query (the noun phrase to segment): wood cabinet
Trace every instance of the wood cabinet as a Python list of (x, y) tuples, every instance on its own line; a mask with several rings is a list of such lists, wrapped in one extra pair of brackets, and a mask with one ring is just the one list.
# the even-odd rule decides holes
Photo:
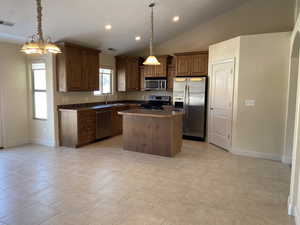
[(173, 89), (173, 84), (174, 80), (173, 82), (174, 77), (176, 77), (176, 69), (175, 65), (169, 65), (168, 68), (167, 84), (167, 89), (168, 91), (172, 91)]
[(150, 154), (172, 157), (181, 151), (182, 141), (182, 125), (183, 113), (178, 112), (176, 113), (172, 112), (168, 112), (160, 113), (154, 111), (150, 112), (147, 110), (139, 109), (141, 110), (132, 110), (119, 113), (123, 115), (123, 149), (126, 150), (145, 153)]
[(140, 64), (142, 60), (141, 58), (137, 57), (121, 56), (117, 56), (116, 59), (116, 64), (117, 84), (117, 91), (121, 92), (132, 91), (139, 91), (140, 89)]
[(127, 110), (131, 107), (129, 106), (119, 106), (121, 107), (116, 107), (114, 110), (112, 118), (112, 133), (113, 135), (117, 135), (122, 134), (122, 123), (123, 119), (122, 121), (122, 116), (117, 113), (125, 110)]
[(77, 119), (78, 121), (78, 141), (77, 146), (81, 146), (92, 142), (96, 139), (96, 112), (93, 110), (87, 110), (85, 111), (78, 111)]
[(208, 73), (208, 53), (209, 52), (205, 51), (203, 52), (199, 52), (181, 53), (175, 54), (176, 58), (176, 75), (179, 76), (196, 76), (207, 75)]
[(79, 147), (86, 144), (93, 142), (96, 138), (96, 111), (92, 110), (76, 111), (78, 110), (60, 110), (59, 115), (59, 123), (60, 141), (60, 145), (62, 146), (75, 147)]
[(157, 56), (157, 58), (160, 63), (160, 65), (152, 66), (147, 65), (143, 66), (143, 76), (146, 77), (167, 77), (167, 73), (168, 65), (170, 64), (172, 57), (168, 55), (164, 55), (160, 56)]
[[(59, 129), (60, 145), (70, 147), (76, 148), (93, 142), (97, 140), (97, 122), (100, 127), (106, 132), (105, 137), (114, 136), (122, 134), (123, 120), (122, 116), (117, 114), (119, 112), (130, 109), (138, 108), (138, 105), (131, 104), (125, 104), (127, 105), (115, 106), (95, 110), (93, 109), (76, 110), (78, 109), (59, 109)], [(110, 112), (109, 121), (106, 118), (102, 128), (101, 126), (101, 121), (97, 120), (97, 113), (101, 112)]]
[(58, 85), (57, 87), (59, 92), (82, 91), (93, 91), (99, 89), (99, 55), (100, 51), (65, 42), (57, 43), (60, 47), (63, 53), (56, 55), (56, 68)]
[(145, 72), (144, 74), (145, 67), (144, 66), (140, 66), (140, 90), (143, 91), (145, 90), (145, 81), (144, 83), (145, 79)]

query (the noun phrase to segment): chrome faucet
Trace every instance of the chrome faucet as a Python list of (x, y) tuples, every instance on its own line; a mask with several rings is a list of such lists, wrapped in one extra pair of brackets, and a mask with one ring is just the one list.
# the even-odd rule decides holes
[(108, 94), (106, 94), (105, 97), (105, 104), (108, 104)]

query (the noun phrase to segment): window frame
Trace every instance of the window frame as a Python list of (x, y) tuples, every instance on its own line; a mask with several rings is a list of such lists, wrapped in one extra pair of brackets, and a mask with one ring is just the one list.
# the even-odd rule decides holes
[[(47, 121), (48, 119), (48, 101), (47, 96), (48, 98), (47, 83), (47, 66), (45, 61), (32, 61), (30, 65), (31, 75), (31, 87), (32, 107), (32, 119), (35, 120)], [(35, 93), (44, 93), (46, 94), (46, 98), (47, 102), (46, 101), (47, 107), (47, 113), (46, 118), (40, 118), (36, 117), (36, 112), (35, 97)], [(46, 84), (46, 88), (45, 90), (39, 89), (35, 89), (34, 78), (34, 71), (37, 70), (45, 70), (46, 80), (45, 79)], [(45, 69), (33, 69), (33, 64), (40, 64), (38, 63), (42, 63), (45, 65)]]
[[(113, 67), (109, 66), (101, 66), (99, 69), (99, 91), (94, 91), (94, 96), (111, 95), (113, 95), (113, 76), (114, 72)], [(107, 69), (111, 71), (110, 76), (110, 93), (103, 93), (102, 74), (109, 74), (107, 73), (101, 73), (101, 69)], [(96, 93), (99, 92), (101, 93)]]

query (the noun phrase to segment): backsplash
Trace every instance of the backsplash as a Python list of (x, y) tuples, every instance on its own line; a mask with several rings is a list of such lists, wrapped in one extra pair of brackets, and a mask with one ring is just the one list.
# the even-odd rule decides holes
[(136, 92), (128, 92), (123, 95), (124, 99), (122, 100), (147, 100), (149, 95), (158, 95), (167, 96), (171, 96), (174, 94), (170, 91), (140, 91)]
[[(93, 94), (95, 93), (91, 92), (77, 92), (59, 93), (58, 92), (56, 93), (57, 105), (74, 104), (86, 103), (101, 102), (105, 101), (105, 95), (100, 95), (98, 96)], [(110, 101), (116, 101), (127, 100), (125, 99), (125, 95), (124, 93), (120, 93), (116, 92), (114, 94), (108, 95), (107, 100)]]

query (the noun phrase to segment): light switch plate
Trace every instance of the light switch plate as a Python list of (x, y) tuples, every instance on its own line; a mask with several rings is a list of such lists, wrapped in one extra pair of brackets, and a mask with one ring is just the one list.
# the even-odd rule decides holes
[(251, 107), (255, 106), (255, 100), (250, 99), (246, 99), (248, 100), (245, 100), (245, 106), (253, 106)]

